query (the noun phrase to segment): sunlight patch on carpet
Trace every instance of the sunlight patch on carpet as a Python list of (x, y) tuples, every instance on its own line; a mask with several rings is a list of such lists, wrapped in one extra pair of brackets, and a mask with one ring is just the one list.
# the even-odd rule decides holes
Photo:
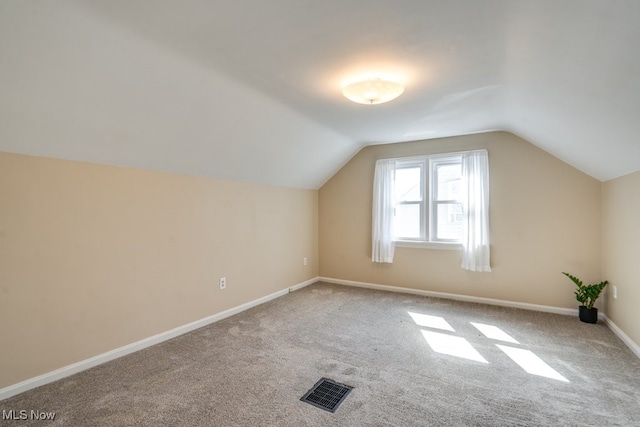
[(531, 351), (497, 344), (495, 345), (502, 350), (507, 356), (524, 369), (527, 373), (566, 382), (570, 382), (569, 381)]
[(411, 312), (408, 312), (416, 324), (420, 326), (449, 331), (455, 332), (454, 328), (442, 317), (423, 314)]
[(472, 322), (470, 322), (472, 325), (488, 338), (516, 344), (520, 343), (512, 337), (501, 329), (495, 326)]
[(484, 363), (488, 363), (486, 359), (464, 338), (440, 333), (422, 330), (422, 334), (433, 351), (439, 353), (466, 359)]

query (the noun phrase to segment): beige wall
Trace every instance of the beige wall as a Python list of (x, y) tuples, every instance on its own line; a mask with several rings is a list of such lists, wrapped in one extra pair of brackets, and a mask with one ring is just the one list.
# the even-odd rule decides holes
[[(10, 154), (0, 153), (0, 358), (0, 388), (4, 387), (245, 303), (317, 276), (317, 191), (281, 188)], [(218, 278), (227, 276), (228, 288), (224, 291), (218, 290)], [(310, 260), (308, 268), (302, 265), (305, 255)]]
[[(640, 345), (640, 313), (637, 309), (640, 305), (640, 263), (638, 259), (640, 236), (640, 171), (603, 183), (603, 276), (610, 281), (607, 294), (607, 314), (611, 320), (625, 332), (636, 344)], [(612, 298), (612, 286), (617, 286), (618, 294), (618, 299)]]
[[(496, 132), (416, 142), (371, 146), (364, 149), (319, 190), (319, 230), (320, 276), (332, 278), (561, 307), (578, 308), (573, 293), (574, 285), (560, 273), (567, 270), (587, 281), (600, 281), (601, 274), (601, 183), (508, 132)], [(376, 159), (487, 148), (489, 153), (491, 182), (490, 187), (490, 205), (492, 273), (473, 273), (461, 269), (460, 251), (397, 247), (393, 265), (371, 263), (371, 211), (374, 164)]]
[[(291, 189), (0, 153), (0, 342), (0, 388), (33, 377), (239, 305), (317, 276), (538, 304), (575, 308), (572, 283), (559, 273), (567, 269), (590, 283), (606, 278), (618, 287), (620, 299), (603, 298), (609, 317), (636, 342), (640, 342), (640, 328), (634, 304), (640, 302), (635, 244), (640, 238), (634, 219), (640, 208), (640, 172), (602, 184), (510, 133), (497, 132), (434, 140), (366, 147), (318, 191)], [(472, 273), (460, 269), (460, 252), (431, 249), (397, 248), (394, 265), (371, 264), (370, 255), (372, 181), (375, 159), (465, 150), (487, 148), (490, 156), (491, 188), (492, 273)], [(226, 275), (229, 289), (219, 292), (217, 280)], [(301, 263), (304, 256), (311, 260), (307, 268)]]

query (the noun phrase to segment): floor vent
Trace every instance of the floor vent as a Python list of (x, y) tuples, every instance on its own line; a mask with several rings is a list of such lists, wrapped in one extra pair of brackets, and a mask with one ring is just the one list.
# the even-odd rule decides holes
[(349, 386), (335, 382), (326, 378), (322, 378), (299, 400), (301, 400), (319, 408), (333, 413), (337, 410), (339, 406), (346, 398), (353, 388)]

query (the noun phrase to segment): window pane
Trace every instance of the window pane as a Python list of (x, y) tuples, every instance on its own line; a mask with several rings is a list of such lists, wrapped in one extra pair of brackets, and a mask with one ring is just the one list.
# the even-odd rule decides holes
[(437, 220), (436, 239), (450, 240), (454, 240), (458, 241), (462, 239), (463, 225), (462, 205), (457, 203), (443, 203), (439, 204), (436, 204), (437, 214)]
[(461, 167), (460, 163), (455, 164), (436, 164), (437, 193), (436, 200), (460, 200)]
[(421, 201), (421, 167), (410, 167), (408, 168), (397, 168), (395, 172), (395, 196), (397, 202), (408, 201)]
[(396, 238), (420, 238), (420, 206), (419, 202), (414, 204), (406, 204), (396, 205), (394, 229)]

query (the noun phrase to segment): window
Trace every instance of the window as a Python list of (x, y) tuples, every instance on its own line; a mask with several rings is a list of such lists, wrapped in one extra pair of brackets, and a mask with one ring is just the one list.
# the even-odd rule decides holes
[(394, 240), (404, 242), (461, 243), (463, 228), (463, 210), (461, 196), (462, 155), (446, 155), (414, 158), (396, 159), (394, 193), (395, 197), (394, 216)]
[(489, 193), (489, 164), (487, 149), (442, 155), (394, 159), (376, 160), (373, 187), (372, 226), (372, 262), (393, 263), (396, 242), (407, 245), (451, 247), (458, 243), (462, 249), (462, 268), (471, 271), (490, 272)]

